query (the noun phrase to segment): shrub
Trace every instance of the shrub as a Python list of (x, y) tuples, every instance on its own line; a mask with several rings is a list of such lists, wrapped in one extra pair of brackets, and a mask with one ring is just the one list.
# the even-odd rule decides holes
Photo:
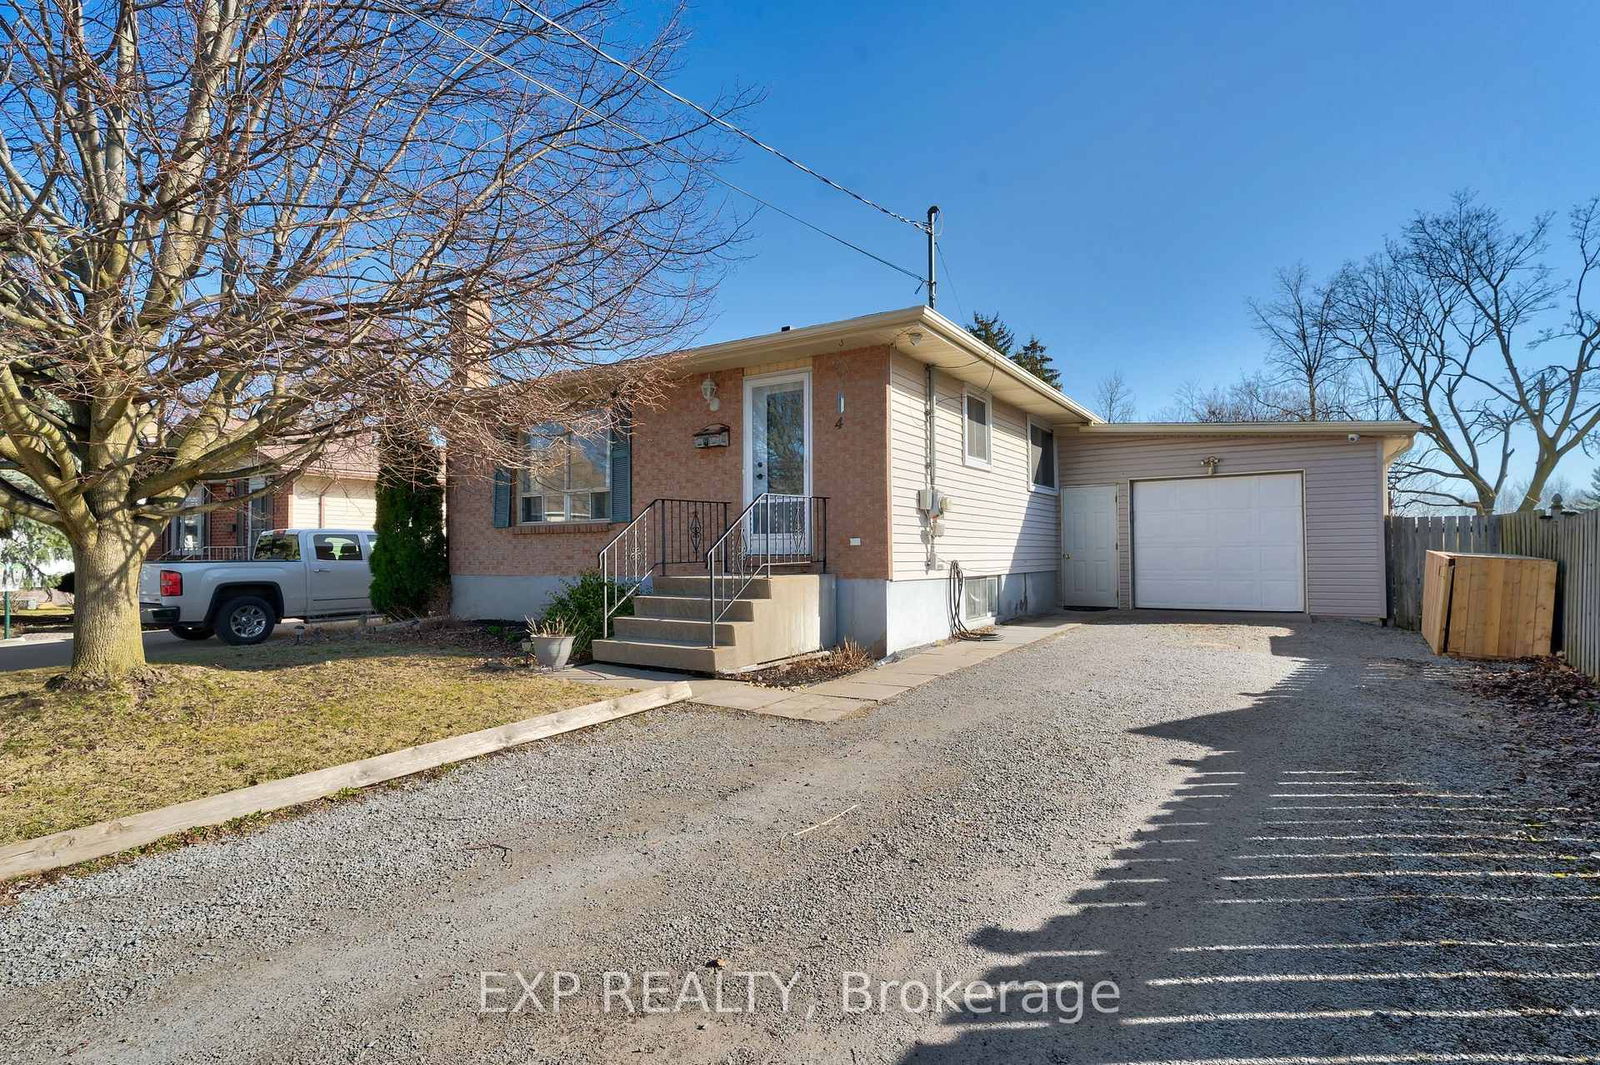
[(374, 610), (396, 619), (425, 615), (449, 576), (443, 521), (443, 488), (434, 472), (438, 467), (438, 450), (424, 441), (405, 441), (386, 436), (380, 461), (375, 528), (378, 537), (371, 557), (371, 598)]
[(75, 570), (68, 570), (59, 577), (54, 586), (54, 590), (64, 594), (75, 594)]
[[(591, 571), (581, 575), (575, 580), (565, 582), (560, 592), (550, 601), (540, 619), (545, 624), (559, 623), (575, 638), (574, 657), (583, 657), (589, 654), (593, 640), (600, 638), (604, 622), (606, 585), (611, 586), (613, 602), (625, 592), (625, 587), (601, 577), (600, 573)], [(614, 616), (631, 616), (633, 605), (631, 600), (620, 608)]]

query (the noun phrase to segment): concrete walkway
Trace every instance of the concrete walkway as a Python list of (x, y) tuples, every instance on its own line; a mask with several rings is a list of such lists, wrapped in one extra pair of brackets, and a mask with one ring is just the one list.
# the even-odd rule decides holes
[(894, 660), (848, 677), (797, 688), (775, 688), (728, 679), (686, 678), (683, 674), (599, 663), (566, 669), (556, 675), (578, 681), (642, 688), (667, 681), (688, 679), (693, 689), (692, 701), (702, 706), (749, 711), (765, 715), (825, 723), (842, 720), (942, 676), (1082, 625), (1081, 615), (1051, 613), (995, 626), (995, 640), (954, 640), (897, 656)]

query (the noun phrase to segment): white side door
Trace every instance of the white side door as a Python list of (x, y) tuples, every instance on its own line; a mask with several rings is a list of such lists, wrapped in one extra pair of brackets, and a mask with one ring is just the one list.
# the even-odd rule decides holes
[(1060, 489), (1062, 544), (1062, 565), (1061, 570), (1062, 602), (1064, 606), (1118, 607), (1116, 532), (1116, 485), (1094, 486), (1065, 486)]

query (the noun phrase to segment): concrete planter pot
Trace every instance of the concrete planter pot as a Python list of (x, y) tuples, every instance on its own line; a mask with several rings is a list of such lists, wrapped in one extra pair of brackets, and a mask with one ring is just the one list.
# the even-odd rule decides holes
[(576, 637), (569, 636), (534, 636), (521, 642), (521, 647), (525, 652), (532, 653), (541, 667), (555, 669), (561, 668), (567, 665), (571, 657)]

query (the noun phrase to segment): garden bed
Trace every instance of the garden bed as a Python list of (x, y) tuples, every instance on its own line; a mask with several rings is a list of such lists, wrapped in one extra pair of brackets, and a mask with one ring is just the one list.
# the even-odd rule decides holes
[(848, 641), (841, 646), (759, 669), (731, 675), (731, 679), (770, 687), (793, 688), (806, 686), (847, 677), (873, 667), (876, 663), (871, 654), (855, 643)]

